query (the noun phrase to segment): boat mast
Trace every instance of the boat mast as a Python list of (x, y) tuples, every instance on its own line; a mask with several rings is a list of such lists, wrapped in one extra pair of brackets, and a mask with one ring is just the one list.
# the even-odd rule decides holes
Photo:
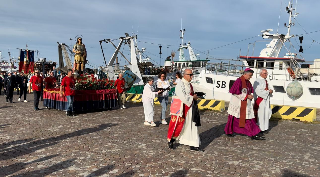
[(181, 21), (181, 28), (180, 33), (181, 31), (181, 35), (180, 39), (182, 40), (181, 44), (183, 47), (184, 42), (183, 44), (184, 33), (185, 29), (182, 29), (182, 18)]
[(293, 15), (293, 11), (296, 11), (296, 8), (291, 7), (293, 6), (292, 0), (291, 1), (291, 3), (289, 0), (289, 3), (287, 7), (286, 8), (287, 13), (289, 13), (289, 24), (287, 25), (288, 31), (286, 36), (291, 38), (290, 35), (291, 26), (295, 25), (294, 24), (293, 22), (292, 24), (292, 17), (296, 18), (295, 17), (299, 14), (295, 12)]
[(261, 31), (262, 33), (262, 37), (265, 39), (271, 39), (271, 41), (260, 53), (260, 57), (278, 57), (279, 54), (282, 48), (284, 43), (288, 40), (294, 36), (291, 36), (290, 34), (291, 28), (294, 24), (292, 21), (292, 17), (296, 17), (298, 14), (299, 13), (294, 13), (292, 12), (296, 10), (291, 6), (293, 5), (291, 1), (289, 1), (289, 3), (287, 7), (286, 6), (286, 10), (289, 15), (289, 22), (288, 26), (286, 23), (285, 25), (288, 29), (287, 34), (277, 34), (279, 33), (274, 34), (268, 33), (274, 30), (273, 29), (269, 29)]
[(181, 20), (181, 31), (180, 29), (181, 34), (180, 38), (182, 41), (182, 42), (179, 48), (179, 61), (186, 61), (185, 58), (184, 53), (184, 49), (187, 49), (187, 45), (186, 47), (183, 42), (185, 29), (182, 28), (182, 18)]

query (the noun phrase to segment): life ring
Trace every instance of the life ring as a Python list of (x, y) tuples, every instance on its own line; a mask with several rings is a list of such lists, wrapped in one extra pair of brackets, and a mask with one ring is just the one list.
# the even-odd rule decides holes
[(287, 70), (289, 74), (292, 78), (293, 79), (295, 79), (295, 74), (293, 70), (291, 69), (293, 68), (288, 67)]

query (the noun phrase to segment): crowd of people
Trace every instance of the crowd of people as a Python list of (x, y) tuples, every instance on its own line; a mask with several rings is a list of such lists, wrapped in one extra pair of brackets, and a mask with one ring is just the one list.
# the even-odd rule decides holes
[[(273, 91), (268, 83), (267, 79), (268, 74), (266, 69), (261, 69), (259, 78), (252, 85), (250, 81), (254, 71), (249, 68), (244, 70), (244, 74), (235, 81), (229, 91), (232, 95), (229, 103), (227, 123), (224, 131), (227, 136), (232, 137), (238, 134), (249, 136), (254, 140), (265, 140), (265, 134), (268, 133), (269, 125), (269, 120), (271, 116), (270, 101)], [(200, 116), (197, 104), (198, 97), (195, 93), (191, 82), (193, 77), (193, 73), (191, 69), (185, 69), (183, 75), (177, 71), (176, 75), (176, 79), (173, 83), (175, 86), (175, 92), (170, 107), (170, 112), (171, 118), (169, 122), (167, 139), (169, 148), (173, 150), (174, 142), (190, 146), (191, 150), (199, 151), (201, 141), (199, 136), (198, 127), (201, 126), (200, 120)], [(35, 70), (34, 76), (8, 72), (6, 76), (0, 75), (0, 95), (2, 86), (6, 97), (6, 102), (12, 102), (14, 88), (19, 96), (18, 101), (21, 101), (22, 94), (24, 102), (27, 102), (27, 91), (33, 91), (34, 97), (34, 111), (39, 110), (39, 101), (43, 93), (43, 88), (47, 89), (60, 87), (60, 96), (66, 96), (67, 100), (67, 108), (66, 112), (67, 116), (74, 116), (75, 114), (73, 109), (75, 81), (73, 75), (73, 71), (69, 69), (66, 76), (58, 78), (55, 71), (50, 71), (46, 77), (41, 76), (40, 70)], [(153, 127), (157, 126), (154, 120), (154, 99), (157, 97), (161, 107), (160, 123), (164, 125), (168, 124), (166, 120), (166, 112), (168, 105), (169, 98), (168, 97), (171, 86), (166, 77), (166, 72), (160, 72), (156, 83), (152, 77), (147, 79), (147, 83), (144, 87), (142, 98), (145, 118), (144, 125)], [(126, 92), (125, 85), (125, 81), (121, 73), (115, 83), (115, 87), (117, 91), (119, 108), (125, 109)]]
[[(244, 70), (243, 75), (236, 80), (229, 91), (232, 95), (230, 101), (228, 109), (228, 119), (224, 131), (227, 136), (232, 137), (238, 134), (249, 136), (252, 140), (266, 140), (265, 136), (268, 132), (269, 126), (269, 120), (271, 116), (270, 99), (272, 96), (273, 91), (268, 83), (267, 79), (268, 74), (266, 69), (260, 70), (260, 75), (252, 85), (250, 81), (254, 72), (254, 71), (249, 68)], [(174, 149), (174, 142), (190, 146), (190, 150), (199, 151), (200, 143), (201, 143), (198, 131), (198, 127), (201, 126), (200, 120), (200, 116), (197, 104), (198, 97), (195, 93), (192, 86), (191, 81), (193, 77), (193, 73), (191, 69), (185, 69), (182, 77), (180, 73), (176, 73), (176, 79), (173, 84), (176, 85), (175, 90), (175, 94), (172, 98), (170, 109), (171, 118), (169, 124), (167, 137), (169, 149)], [(151, 126), (156, 126), (153, 118), (154, 116), (154, 100), (157, 96), (161, 104), (161, 124), (167, 124), (165, 114), (168, 103), (168, 93), (169, 84), (166, 80), (166, 73), (160, 73), (159, 78), (155, 84), (153, 78), (148, 78), (148, 82), (144, 87), (142, 98), (145, 117), (144, 125)]]
[[(22, 72), (20, 73), (8, 71), (9, 72), (2, 72), (0, 76), (0, 95), (2, 94), (2, 90), (3, 88), (3, 92), (6, 98), (6, 102), (8, 103), (8, 102), (12, 103), (13, 101), (13, 93), (15, 89), (18, 96), (19, 96), (18, 101), (21, 101), (28, 102), (26, 98), (27, 94), (28, 84), (29, 79), (30, 81), (31, 75), (23, 74)], [(21, 100), (21, 99), (23, 95), (23, 100)]]
[(20, 102), (20, 101), (27, 102), (27, 93), (33, 92), (34, 96), (34, 110), (39, 110), (39, 102), (40, 98), (43, 102), (43, 90), (46, 89), (55, 88), (59, 86), (65, 76), (65, 73), (58, 74), (57, 70), (53, 66), (53, 70), (49, 70), (45, 75), (37, 69), (32, 73), (26, 74), (22, 72), (18, 73), (19, 72), (10, 72), (12, 71), (4, 72), (0, 73), (0, 95), (4, 93), (6, 99), (6, 103), (13, 103), (13, 94), (15, 90), (18, 96), (19, 96), (17, 101)]

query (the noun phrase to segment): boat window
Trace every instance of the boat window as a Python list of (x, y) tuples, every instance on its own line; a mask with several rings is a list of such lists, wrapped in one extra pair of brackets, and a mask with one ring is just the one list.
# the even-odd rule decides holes
[(206, 77), (206, 82), (212, 84), (213, 84), (213, 79), (209, 77)]
[(233, 85), (235, 81), (236, 80), (230, 80), (229, 85), (229, 91)]
[(320, 88), (309, 88), (309, 90), (312, 96), (313, 95), (320, 95)]
[(283, 62), (279, 62), (279, 70), (282, 70), (283, 68)]
[(264, 68), (264, 61), (257, 61), (257, 68)]
[(269, 69), (274, 69), (274, 62), (269, 62), (265, 63), (267, 64), (266, 68)]
[(283, 86), (275, 86), (274, 84), (273, 89), (274, 87), (275, 92), (286, 93), (286, 91), (285, 91)]
[(192, 62), (192, 67), (200, 67), (200, 62)]
[(288, 67), (292, 67), (291, 66), (290, 62), (284, 62), (283, 70), (284, 69)]
[(247, 62), (250, 68), (253, 68), (254, 66), (254, 60), (247, 60)]

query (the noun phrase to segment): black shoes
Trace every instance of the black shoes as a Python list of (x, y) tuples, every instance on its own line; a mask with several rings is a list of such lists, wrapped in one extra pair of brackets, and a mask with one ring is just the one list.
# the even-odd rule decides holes
[(256, 136), (252, 136), (251, 139), (254, 140), (265, 140), (267, 139), (263, 136), (255, 135)]
[(235, 136), (234, 132), (233, 134), (225, 134), (229, 137), (234, 137)]
[(173, 149), (173, 142), (168, 142), (168, 145), (169, 149)]
[(169, 149), (174, 149), (173, 144), (175, 140), (176, 139), (171, 139), (169, 143), (168, 141), (168, 145)]
[[(174, 149), (174, 144), (173, 144), (175, 140), (176, 139), (171, 139), (169, 143), (168, 141), (168, 145), (169, 149)], [(199, 147), (190, 146), (190, 150), (195, 151), (203, 151), (199, 149)]]
[(75, 116), (77, 115), (73, 112), (67, 112), (67, 116)]
[(190, 146), (190, 150), (195, 151), (200, 151), (199, 147)]

